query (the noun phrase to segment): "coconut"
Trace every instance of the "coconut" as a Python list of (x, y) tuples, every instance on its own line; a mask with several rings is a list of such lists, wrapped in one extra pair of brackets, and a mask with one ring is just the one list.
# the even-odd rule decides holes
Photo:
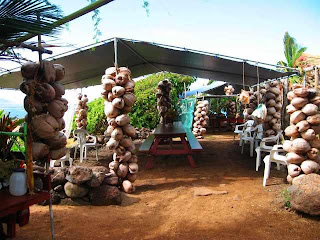
[(64, 102), (60, 100), (56, 99), (49, 103), (47, 109), (50, 114), (54, 117), (57, 118), (61, 118), (63, 117), (65, 112), (67, 111), (68, 107)]
[(59, 83), (57, 82), (53, 82), (49, 84), (54, 88), (55, 92), (55, 99), (59, 99), (65, 94), (65, 90), (63, 86)]
[(292, 99), (291, 103), (295, 108), (300, 109), (305, 106), (308, 102), (308, 99), (307, 98), (295, 97), (297, 98)]
[(136, 144), (134, 144), (130, 145), (128, 148), (127, 146), (127, 150), (131, 152), (131, 153), (135, 153), (135, 148), (136, 150), (135, 145)]
[(270, 92), (267, 92), (266, 95), (265, 95), (267, 99), (276, 99), (276, 95)]
[(311, 140), (315, 138), (316, 136), (315, 131), (313, 129), (310, 129), (306, 130), (307, 131), (301, 133), (302, 138), (304, 138), (306, 140)]
[(320, 123), (320, 114), (314, 114), (316, 115), (309, 116), (307, 117), (307, 121), (312, 125), (319, 125)]
[(56, 150), (65, 147), (67, 143), (67, 139), (65, 135), (61, 132), (57, 132), (59, 133), (54, 137), (49, 139), (44, 140), (44, 144), (45, 143), (49, 146), (50, 150)]
[(113, 161), (109, 163), (109, 169), (116, 171), (117, 171), (118, 167), (119, 167), (120, 163), (116, 161)]
[(131, 112), (132, 107), (128, 106), (124, 106), (121, 110), (122, 110), (122, 113), (125, 113), (123, 114)]
[(118, 97), (122, 96), (125, 92), (125, 89), (123, 87), (119, 86), (116, 86), (112, 88), (112, 92), (113, 96)]
[(127, 82), (124, 86), (126, 92), (133, 92), (134, 91), (135, 83), (135, 82), (130, 80), (128, 81)]
[(41, 69), (44, 73), (44, 78), (42, 78), (42, 81), (47, 83), (54, 82), (56, 79), (56, 70), (54, 66), (51, 62), (44, 60), (41, 63)]
[(111, 76), (115, 77), (117, 73), (117, 71), (116, 67), (110, 67), (106, 69), (105, 72), (106, 75), (113, 75)]
[(58, 134), (59, 124), (56, 119), (49, 114), (40, 114), (42, 115), (38, 115), (33, 118), (31, 124), (33, 133), (35, 133), (39, 138), (44, 139), (49, 139), (54, 137)]
[(108, 149), (112, 151), (113, 150), (114, 150), (118, 147), (119, 143), (120, 142), (114, 139), (115, 138), (110, 138), (108, 142), (107, 141), (107, 145), (106, 145)]
[(320, 141), (317, 137), (313, 139), (310, 141), (310, 144), (313, 149), (314, 148), (320, 148)]
[(123, 99), (121, 98), (116, 98), (112, 100), (112, 105), (117, 108), (120, 109), (122, 109), (123, 108), (125, 104)]
[(35, 87), (35, 97), (41, 102), (48, 103), (52, 101), (55, 97), (56, 94), (54, 89), (50, 84), (46, 83), (37, 83)]
[(133, 143), (131, 138), (126, 136), (124, 136), (120, 141), (120, 145), (124, 147), (128, 147), (132, 145)]
[(312, 149), (307, 152), (307, 157), (312, 160), (314, 160), (318, 159), (319, 154), (319, 150), (316, 148), (310, 148)]
[(293, 99), (297, 97), (294, 93), (293, 91), (289, 91), (287, 94), (287, 99), (290, 101), (294, 100)]
[(113, 106), (111, 102), (105, 102), (104, 111), (106, 116), (110, 118), (113, 118), (119, 115), (120, 113), (119, 109)]
[(116, 172), (118, 176), (118, 177), (122, 178), (126, 177), (126, 176), (128, 172), (128, 165), (125, 163), (121, 163), (118, 168)]
[(101, 83), (102, 81), (102, 88), (106, 91), (110, 92), (112, 89), (112, 88), (116, 86), (115, 80), (114, 82), (112, 79), (108, 78), (108, 76), (104, 75), (102, 78)]
[(318, 107), (314, 104), (308, 103), (310, 104), (307, 104), (303, 107), (301, 111), (305, 114), (309, 116), (311, 115), (315, 115), (318, 111)]
[(292, 141), (286, 140), (283, 142), (283, 149), (288, 152), (292, 152)]
[(316, 96), (311, 99), (310, 98), (310, 102), (318, 106), (320, 105), (320, 96)]
[(65, 122), (63, 118), (56, 119), (57, 123), (58, 121), (59, 126), (57, 130), (60, 131), (62, 131), (65, 127)]
[(295, 164), (299, 164), (303, 162), (303, 161), (307, 159), (303, 156), (303, 155), (292, 152), (288, 152), (286, 156), (288, 163)]
[(297, 108), (290, 104), (290, 106), (289, 104), (286, 108), (287, 113), (290, 114), (291, 114), (298, 110)]
[(129, 180), (132, 184), (137, 178), (137, 174), (134, 174), (128, 173), (126, 177), (128, 181)]
[(320, 167), (320, 165), (316, 162), (311, 160), (307, 160), (301, 163), (301, 169), (305, 174), (316, 173), (319, 171)]
[(122, 129), (124, 133), (125, 134), (130, 137), (135, 138), (136, 136), (136, 132), (135, 128), (131, 125), (129, 124), (125, 124), (127, 125), (124, 125)]
[(123, 86), (128, 82), (129, 78), (128, 74), (122, 73), (120, 71), (120, 73), (116, 75), (115, 80), (116, 84), (122, 86)]
[(44, 104), (40, 102), (35, 99), (33, 100), (33, 104), (31, 104), (30, 99), (32, 99), (28, 96), (27, 95), (24, 99), (24, 108), (28, 113), (32, 113), (31, 112), (36, 114), (40, 114), (45, 112)]
[(34, 161), (39, 160), (43, 158), (49, 154), (49, 146), (41, 142), (32, 142), (32, 153), (33, 159)]
[(301, 121), (296, 124), (296, 127), (299, 132), (303, 132), (310, 128), (310, 124), (305, 120)]
[(309, 94), (309, 92), (307, 88), (296, 88), (298, 89), (294, 89), (293, 91), (296, 96), (304, 98), (308, 96)]
[(293, 152), (298, 153), (304, 153), (308, 152), (311, 148), (310, 144), (304, 139), (302, 138), (297, 138), (292, 141), (292, 148)]
[(298, 110), (299, 111), (296, 111), (290, 115), (290, 121), (292, 124), (296, 124), (301, 121), (305, 119), (306, 116), (305, 115), (302, 111)]
[(117, 124), (117, 125), (122, 126), (126, 125), (126, 124), (130, 123), (130, 118), (128, 114), (122, 114), (118, 116), (115, 118), (115, 120)]
[(136, 96), (132, 93), (131, 92), (127, 92), (123, 95), (123, 99), (124, 101), (126, 106), (132, 107), (136, 100)]
[(116, 141), (120, 141), (123, 137), (123, 132), (121, 128), (120, 127), (116, 127), (116, 129), (115, 127), (111, 134), (111, 138), (115, 139)]
[(56, 160), (57, 160), (65, 156), (67, 152), (67, 148), (65, 147), (55, 150), (51, 150), (50, 152), (50, 155), (51, 159)]
[(40, 66), (40, 64), (39, 63), (35, 63), (30, 62), (23, 64), (21, 68), (21, 74), (24, 78), (29, 79), (34, 79), (34, 77)]
[(65, 69), (62, 65), (58, 64), (53, 64), (53, 66), (55, 70), (56, 76), (55, 81), (59, 81), (63, 79), (65, 75)]
[(289, 164), (288, 167), (288, 173), (291, 177), (295, 177), (299, 175), (301, 172), (301, 168), (297, 165), (293, 164)]
[(128, 180), (124, 180), (122, 183), (122, 188), (126, 193), (130, 193), (134, 192), (134, 187), (130, 181)]
[(295, 136), (296, 137), (300, 136), (299, 135), (299, 132), (296, 126), (295, 125), (292, 125), (288, 126), (285, 130), (285, 135), (289, 137)]
[(136, 163), (129, 163), (128, 168), (129, 166), (129, 172), (132, 174), (136, 174), (138, 171), (138, 164)]

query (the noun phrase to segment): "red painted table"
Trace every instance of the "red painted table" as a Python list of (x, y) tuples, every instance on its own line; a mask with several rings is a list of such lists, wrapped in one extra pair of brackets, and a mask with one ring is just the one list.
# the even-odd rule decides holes
[(50, 186), (50, 176), (48, 175), (43, 179), (45, 190), (31, 195), (27, 194), (23, 196), (13, 196), (9, 193), (8, 189), (2, 190), (0, 192), (0, 223), (7, 223), (7, 236), (12, 238), (15, 237), (16, 229), (16, 224), (19, 224), (19, 226), (23, 226), (27, 224), (29, 219), (30, 212), (29, 211), (29, 207), (34, 204), (44, 202), (42, 201), (48, 200), (50, 196), (48, 190)]
[[(192, 153), (202, 150), (202, 147), (194, 136), (191, 131), (186, 131), (183, 126), (181, 122), (174, 122), (172, 126), (167, 126), (159, 124), (155, 130), (153, 135), (150, 135), (142, 145), (139, 150), (140, 152), (144, 152), (148, 154), (148, 159), (147, 163), (146, 168), (151, 168), (152, 164), (152, 161), (155, 156), (172, 155), (186, 155), (188, 160), (191, 167), (196, 167), (195, 163), (192, 156)], [(171, 146), (175, 144), (182, 146), (182, 148), (178, 149)], [(170, 148), (163, 149), (158, 147), (161, 145), (166, 145)], [(180, 141), (173, 141), (174, 138), (180, 138)]]

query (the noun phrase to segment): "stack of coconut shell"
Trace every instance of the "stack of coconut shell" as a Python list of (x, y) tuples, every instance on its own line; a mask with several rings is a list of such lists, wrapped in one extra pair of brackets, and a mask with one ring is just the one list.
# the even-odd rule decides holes
[(130, 193), (135, 191), (135, 188), (132, 183), (137, 179), (138, 165), (137, 163), (138, 159), (135, 153), (135, 146), (131, 138), (136, 138), (136, 130), (130, 123), (130, 118), (128, 114), (136, 101), (136, 97), (134, 93), (135, 82), (131, 78), (131, 71), (125, 67), (115, 68), (117, 67), (110, 67), (105, 70), (105, 75), (102, 76), (102, 86), (103, 90), (102, 95), (105, 100), (105, 108), (104, 112), (107, 117), (108, 124), (107, 133), (111, 135), (111, 137), (106, 145), (108, 150), (113, 151), (113, 161), (109, 164), (110, 172), (119, 179), (119, 184), (125, 192)]
[(160, 114), (160, 123), (165, 124), (166, 124), (166, 114), (171, 107), (171, 103), (172, 103), (170, 96), (170, 93), (172, 86), (171, 82), (167, 79), (164, 79), (158, 83), (158, 89), (156, 94), (157, 100), (157, 108)]
[(224, 90), (225, 94), (229, 96), (229, 95), (233, 95), (233, 94), (235, 90), (232, 85), (229, 85), (225, 87)]
[(198, 101), (196, 108), (196, 112), (195, 110), (194, 115), (193, 134), (198, 138), (203, 138), (203, 136), (206, 132), (206, 127), (208, 123), (209, 119), (209, 118), (207, 115), (209, 108), (209, 102), (206, 100), (202, 100), (204, 101)]
[(287, 98), (292, 103), (286, 107), (287, 111), (290, 115), (290, 125), (285, 130), (285, 135), (291, 138), (283, 143), (283, 148), (288, 152), (286, 156), (289, 164), (288, 167), (288, 173), (287, 180), (291, 183), (294, 178), (301, 174), (309, 174), (318, 172), (320, 168), (318, 156), (320, 145), (320, 141), (317, 136), (320, 132), (320, 115), (319, 111), (320, 103), (320, 98), (313, 89), (304, 88), (299, 84), (294, 84), (292, 87), (293, 90), (288, 93)]
[(237, 109), (236, 102), (232, 101), (233, 100), (228, 100), (226, 104), (227, 110), (227, 114), (228, 118), (233, 118), (235, 117), (237, 113)]
[(259, 92), (263, 94), (263, 98), (262, 100), (265, 104), (267, 108), (267, 114), (266, 118), (264, 122), (264, 127), (265, 135), (266, 137), (273, 136), (277, 135), (277, 134), (281, 129), (281, 120), (282, 98), (282, 87), (279, 81), (272, 81), (272, 82), (265, 84), (265, 88), (261, 89)]
[[(315, 86), (315, 70), (311, 71), (309, 71), (304, 74), (306, 74), (305, 78), (306, 76), (306, 86), (310, 88), (314, 88)], [(319, 75), (319, 71), (317, 68), (318, 73), (317, 71), (318, 75)]]
[(66, 148), (67, 140), (65, 135), (61, 131), (65, 128), (65, 124), (63, 117), (68, 108), (68, 101), (62, 97), (65, 93), (64, 87), (58, 82), (65, 77), (65, 70), (63, 66), (58, 64), (53, 64), (48, 61), (43, 61), (40, 63), (30, 63), (24, 64), (21, 68), (21, 73), (24, 78), (22, 83), (20, 85), (20, 90), (27, 95), (24, 100), (24, 107), (28, 114), (32, 115), (32, 119), (31, 123), (33, 140), (32, 147), (33, 161), (39, 161), (46, 162), (48, 158), (56, 160), (62, 158), (66, 153)]
[(86, 129), (87, 123), (88, 106), (87, 105), (88, 100), (87, 95), (83, 95), (83, 97), (81, 93), (78, 96), (78, 103), (75, 113), (76, 111), (76, 124), (78, 129)]

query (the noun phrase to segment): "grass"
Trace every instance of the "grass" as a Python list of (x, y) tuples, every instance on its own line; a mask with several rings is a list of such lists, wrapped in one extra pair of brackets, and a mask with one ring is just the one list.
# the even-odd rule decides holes
[(289, 208), (291, 208), (291, 204), (290, 200), (291, 200), (289, 191), (286, 189), (285, 188), (282, 192), (285, 202), (284, 203), (284, 207)]

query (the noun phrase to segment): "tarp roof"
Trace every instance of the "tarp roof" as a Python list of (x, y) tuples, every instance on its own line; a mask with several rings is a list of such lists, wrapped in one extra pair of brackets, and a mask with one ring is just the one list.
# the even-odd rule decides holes
[[(229, 83), (242, 84), (243, 62), (229, 59), (214, 54), (201, 52), (193, 50), (147, 42), (117, 38), (117, 45), (118, 65), (129, 67), (132, 73), (133, 78), (162, 71), (171, 72), (220, 81), (225, 81)], [(62, 64), (66, 70), (66, 76), (61, 82), (66, 89), (79, 88), (96, 85), (100, 84), (101, 77), (104, 73), (105, 69), (114, 65), (114, 39), (109, 39), (96, 45), (76, 50), (76, 51), (67, 53), (63, 56), (58, 58), (55, 55), (54, 63)], [(18, 88), (22, 78), (20, 72), (14, 72), (0, 76), (0, 88)], [(279, 78), (291, 74), (276, 71), (268, 68), (259, 67), (260, 82), (270, 79)], [(257, 67), (246, 62), (245, 64), (245, 85), (252, 85), (257, 83)]]

